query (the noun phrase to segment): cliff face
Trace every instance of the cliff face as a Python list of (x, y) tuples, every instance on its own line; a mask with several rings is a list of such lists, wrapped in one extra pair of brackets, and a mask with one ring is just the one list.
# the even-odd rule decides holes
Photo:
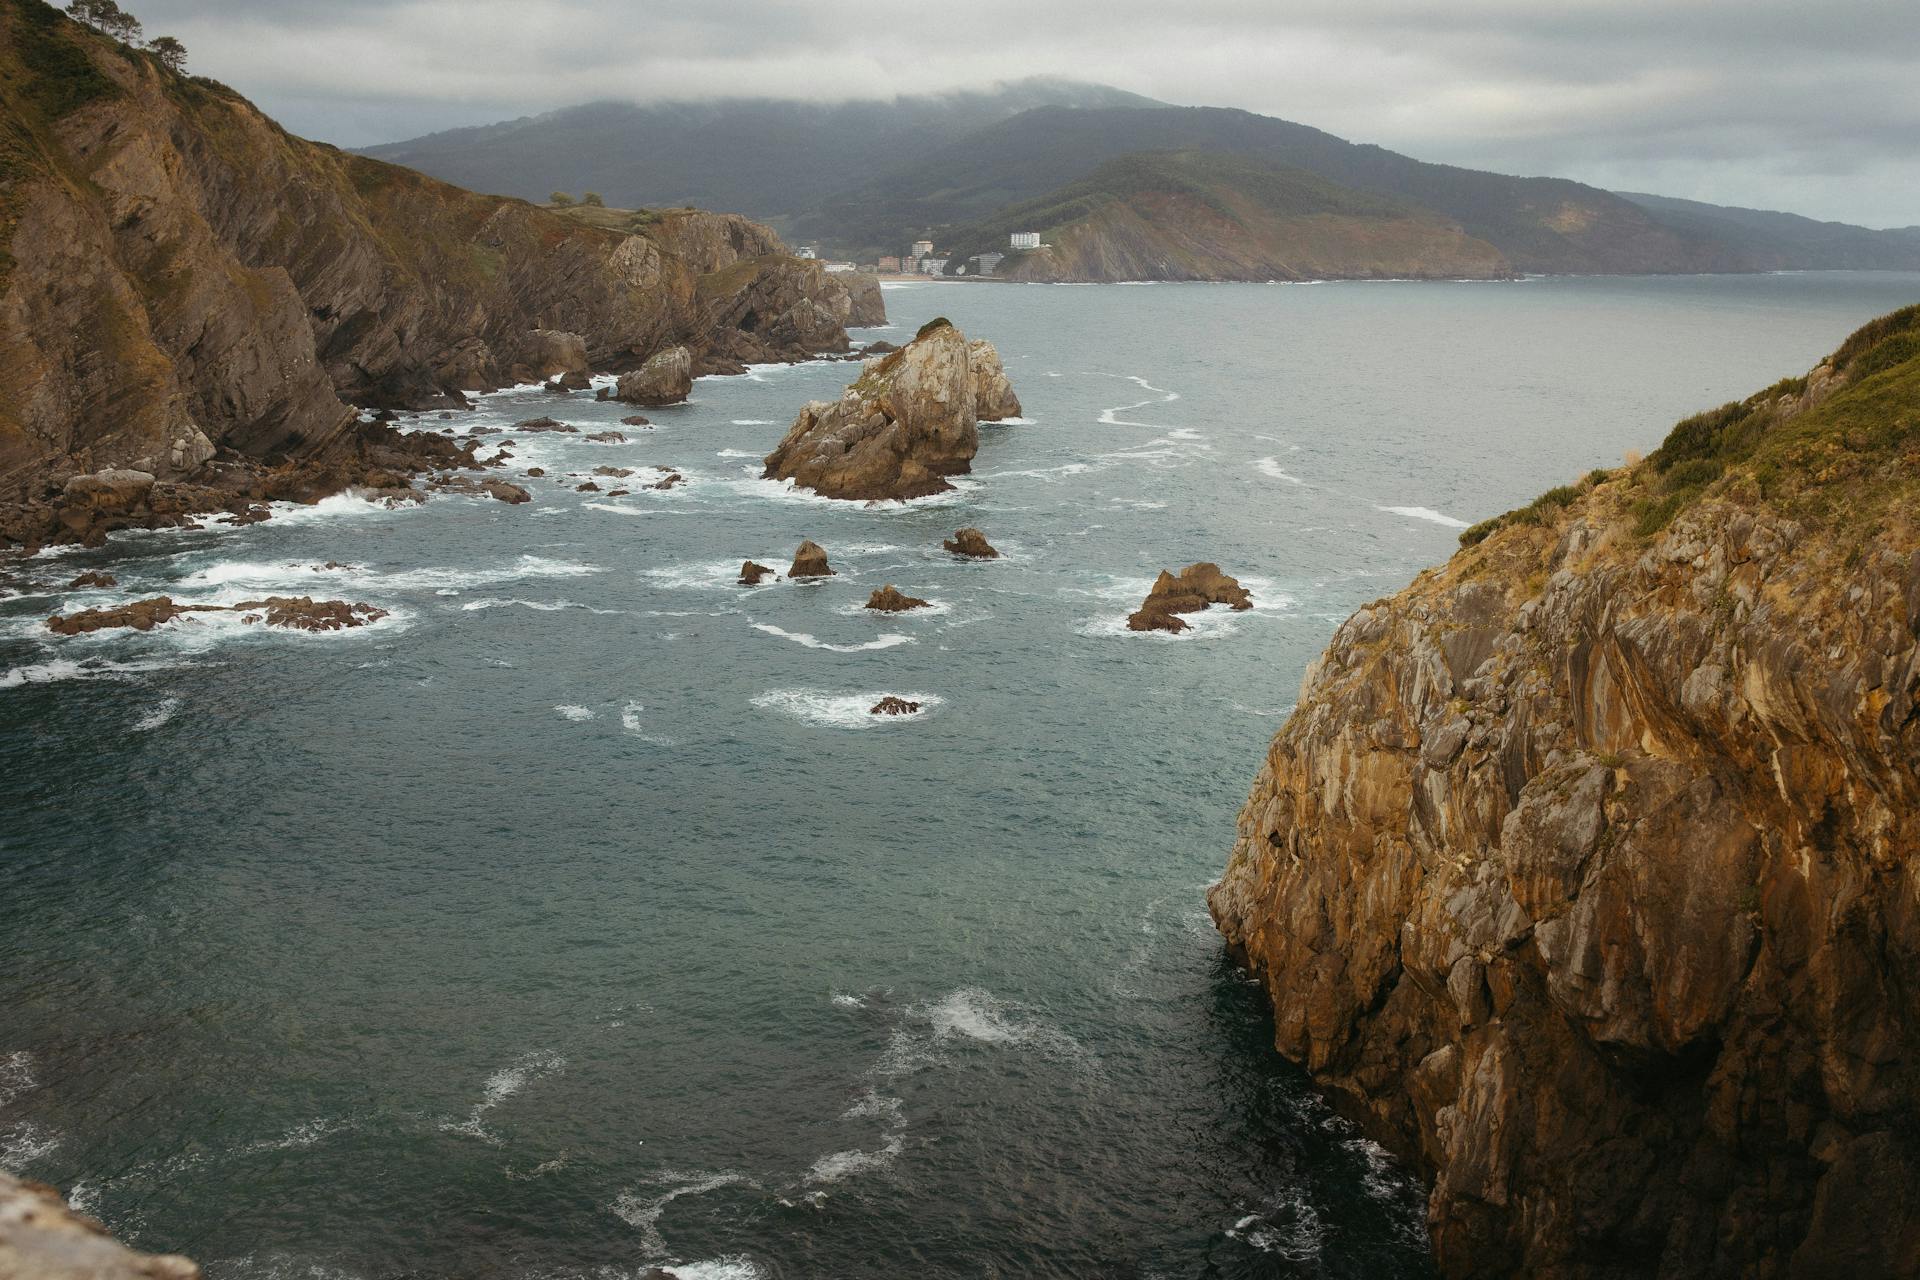
[(1920, 1272), (1920, 1083), (1911, 1049), (1920, 1019), (1920, 308), (1866, 328), (1812, 374), (1683, 423), (1646, 464), (1590, 478), (1476, 530), (1452, 562), (1350, 618), (1305, 676), (1298, 708), (1274, 741), (1248, 797), (1227, 871), (1208, 897), (1219, 929), (1272, 997), (1278, 1050), (1303, 1065), (1338, 1104), (1433, 1177), (1429, 1219), (1436, 1258), (1446, 1276), (1895, 1276)]
[(98, 1223), (72, 1212), (58, 1193), (46, 1185), (20, 1181), (0, 1171), (0, 1275), (12, 1280), (200, 1280), (201, 1269), (185, 1256), (140, 1254), (115, 1241)]
[(1352, 190), (1303, 171), (1275, 168), (1242, 158), (1199, 152), (1126, 157), (1108, 164), (1083, 181), (997, 216), (991, 223), (958, 237), (969, 249), (1005, 246), (1008, 231), (1044, 229), (1048, 248), (1002, 261), (999, 276), (1034, 281), (1197, 280), (1255, 281), (1324, 278), (1498, 278), (1514, 274), (1508, 261), (1494, 246), (1467, 234), (1449, 219), (1379, 196)]
[(847, 346), (842, 326), (858, 314), (854, 289), (784, 254), (772, 234), (741, 219), (687, 212), (636, 232), (594, 226), (519, 201), (476, 195), (412, 172), (291, 137), (225, 87), (168, 73), (148, 57), (102, 39), (37, 0), (0, 0), (0, 490), (21, 491), (63, 472), (126, 464), (165, 478), (190, 473), (220, 445), (254, 457), (310, 454), (338, 436), (354, 417), (348, 404), (419, 408), (543, 370), (557, 335), (580, 335), (592, 367), (620, 370), (674, 343), (784, 359)]

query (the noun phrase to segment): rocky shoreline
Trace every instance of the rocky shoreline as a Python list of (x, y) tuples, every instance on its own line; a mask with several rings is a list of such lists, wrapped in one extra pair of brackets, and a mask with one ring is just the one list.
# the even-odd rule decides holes
[(1445, 1277), (1910, 1276), (1920, 1271), (1920, 1114), (1907, 1047), (1920, 1032), (1920, 847), (1912, 818), (1920, 803), (1920, 476), (1910, 420), (1920, 389), (1920, 307), (1869, 324), (1813, 373), (1682, 423), (1646, 462), (1593, 476), (1467, 532), (1453, 561), (1349, 618), (1305, 676), (1297, 709), (1273, 741), (1243, 809), (1229, 866), (1208, 901), (1229, 950), (1258, 976), (1274, 1007), (1276, 1048), (1306, 1069), (1335, 1105), (1431, 1179), (1428, 1221), (1436, 1263)]

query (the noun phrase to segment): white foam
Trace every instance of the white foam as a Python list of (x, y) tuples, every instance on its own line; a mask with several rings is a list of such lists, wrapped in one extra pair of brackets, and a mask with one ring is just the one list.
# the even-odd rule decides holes
[(874, 1151), (854, 1149), (839, 1151), (822, 1156), (813, 1163), (804, 1178), (807, 1184), (824, 1184), (838, 1182), (853, 1175), (881, 1170), (890, 1166), (904, 1149), (904, 1140), (898, 1133), (888, 1135), (881, 1149)]
[(638, 700), (629, 700), (623, 706), (620, 715), (622, 730), (629, 735), (651, 744), (659, 746), (670, 746), (674, 744), (674, 739), (648, 734), (643, 731), (642, 714), (645, 708)]
[(1122, 419), (1119, 414), (1150, 405), (1170, 403), (1180, 398), (1179, 393), (1154, 386), (1141, 377), (1130, 375), (1100, 375), (1105, 376), (1121, 376), (1148, 391), (1155, 393), (1157, 400), (1152, 398), (1108, 408), (1100, 411), (1097, 421), (1104, 425), (1131, 426), (1159, 430), (1161, 425)]
[(716, 453), (716, 457), (735, 459), (761, 459), (764, 455), (749, 450), (733, 449), (723, 449)]
[(17, 1098), (39, 1086), (32, 1069), (33, 1064), (31, 1054), (24, 1050), (16, 1050), (0, 1058), (0, 1108), (8, 1106)]
[(664, 1170), (653, 1175), (648, 1181), (668, 1188), (660, 1194), (644, 1198), (629, 1189), (623, 1189), (609, 1208), (614, 1214), (641, 1232), (643, 1246), (648, 1254), (657, 1256), (666, 1252), (666, 1243), (658, 1228), (658, 1220), (668, 1205), (674, 1200), (684, 1196), (701, 1195), (729, 1186), (756, 1186), (752, 1179), (738, 1172), (687, 1172)]
[(0, 1170), (15, 1172), (36, 1162), (58, 1149), (62, 1141), (60, 1134), (30, 1121), (24, 1121), (5, 1129), (0, 1129)]
[(862, 501), (832, 498), (798, 486), (794, 480), (751, 477), (723, 482), (725, 486), (744, 496), (773, 501), (851, 509), (904, 511), (929, 507), (951, 505), (966, 501), (980, 483), (971, 477), (951, 476), (946, 479), (954, 487), (948, 491), (904, 500), (880, 499)]
[[(738, 426), (760, 426), (777, 425), (773, 420), (753, 419), (732, 419), (730, 425)], [(755, 456), (742, 453), (737, 456)], [(724, 454), (721, 456), (736, 456), (730, 454)]]
[(767, 1274), (759, 1265), (742, 1255), (728, 1255), (719, 1258), (686, 1263), (672, 1263), (659, 1268), (679, 1280), (764, 1280)]
[(1469, 527), (1469, 523), (1422, 506), (1376, 506), (1376, 510), (1405, 517), (1427, 521), (1448, 527), (1463, 529)]
[(1269, 477), (1303, 487), (1306, 482), (1283, 469), (1275, 457), (1265, 457), (1255, 460), (1253, 465), (1261, 472)]
[(1313, 1205), (1308, 1201), (1304, 1190), (1295, 1190), (1278, 1196), (1260, 1211), (1244, 1216), (1224, 1232), (1228, 1237), (1239, 1240), (1260, 1252), (1272, 1254), (1293, 1262), (1309, 1262), (1320, 1256), (1326, 1235), (1326, 1229)]
[(755, 622), (751, 624), (755, 630), (780, 637), (814, 649), (843, 653), (850, 653), (891, 648), (899, 645), (915, 643), (914, 638), (903, 634), (889, 633), (867, 642), (847, 645), (824, 642), (810, 634), (790, 632), (775, 625)]
[(577, 705), (556, 705), (553, 709), (565, 719), (575, 722), (582, 722), (594, 718), (595, 712), (586, 707)]
[[(920, 720), (945, 701), (936, 695), (920, 692), (890, 694), (884, 691), (843, 694), (803, 689), (778, 689), (757, 695), (750, 700), (755, 708), (780, 712), (814, 725), (838, 728), (862, 728)], [(898, 715), (874, 715), (870, 709), (888, 695), (922, 704), (920, 712)]]
[(154, 671), (176, 668), (185, 664), (173, 660), (155, 659), (115, 662), (100, 658), (57, 659), (10, 669), (0, 674), (0, 689), (70, 680), (112, 679), (138, 675)]
[(685, 563), (644, 570), (642, 576), (670, 589), (712, 590), (737, 587), (741, 568), (741, 559), (697, 564)]
[(312, 564), (293, 562), (220, 561), (181, 579), (176, 590), (245, 588), (243, 595), (269, 589), (295, 588), (304, 594), (350, 592), (354, 593), (433, 592), (535, 578), (584, 576), (603, 572), (598, 566), (525, 554), (508, 564), (472, 569), (426, 567), (385, 573), (358, 567), (342, 570), (326, 570)]
[(461, 1122), (447, 1121), (440, 1126), (443, 1131), (473, 1136), (497, 1145), (499, 1140), (484, 1127), (482, 1122), (485, 1114), (521, 1091), (530, 1084), (564, 1070), (565, 1058), (552, 1050), (537, 1050), (524, 1055), (518, 1061), (491, 1074), (485, 1082), (482, 1099), (474, 1106), (466, 1120)]
[(982, 425), (993, 425), (1026, 426), (1037, 425), (1036, 420), (1022, 416), (1012, 416), (1006, 418), (987, 420), (982, 420)]
[(464, 603), (460, 609), (468, 612), (501, 607), (519, 607), (544, 612), (554, 612), (568, 610), (581, 610), (598, 615), (623, 615), (628, 611), (616, 609), (602, 609), (567, 600), (548, 602), (534, 601), (515, 598), (487, 598)]
[(181, 705), (181, 699), (177, 697), (167, 697), (145, 711), (135, 723), (133, 727), (135, 731), (146, 731), (159, 728), (171, 720)]
[(321, 1117), (297, 1125), (279, 1138), (258, 1140), (241, 1149), (245, 1154), (282, 1150), (297, 1150), (311, 1148), (330, 1136), (351, 1129), (352, 1125), (348, 1121)]

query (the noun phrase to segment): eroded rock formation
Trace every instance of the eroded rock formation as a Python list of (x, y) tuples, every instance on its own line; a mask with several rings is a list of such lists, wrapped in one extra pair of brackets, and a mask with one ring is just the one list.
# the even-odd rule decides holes
[(968, 471), (978, 446), (979, 394), (984, 385), (994, 414), (1017, 407), (990, 343), (971, 343), (944, 319), (931, 322), (905, 347), (868, 364), (837, 402), (813, 402), (804, 408), (780, 444), (766, 457), (765, 478), (788, 479), (828, 497), (859, 500), (906, 499), (951, 490), (947, 477)]
[(1645, 464), (1591, 477), (1477, 529), (1450, 563), (1348, 619), (1304, 677), (1298, 707), (1272, 744), (1243, 810), (1229, 867), (1208, 901), (1231, 950), (1257, 973), (1274, 1005), (1277, 1042), (1346, 1112), (1433, 1178), (1428, 1220), (1439, 1270), (1448, 1277), (1888, 1277), (1920, 1274), (1920, 909), (1920, 439), (1910, 427), (1920, 396), (1920, 307), (1864, 329), (1814, 374), (1681, 424)]
[(957, 531), (953, 538), (942, 541), (943, 548), (950, 553), (971, 558), (984, 559), (998, 558), (1000, 554), (987, 540), (980, 529), (967, 526)]
[(872, 611), (890, 613), (905, 612), (930, 606), (930, 602), (924, 599), (913, 597), (901, 592), (891, 585), (886, 585), (871, 594), (865, 608)]
[(1162, 570), (1139, 609), (1127, 618), (1127, 627), (1134, 631), (1161, 630), (1176, 634), (1190, 628), (1179, 615), (1199, 612), (1214, 604), (1223, 604), (1236, 611), (1252, 609), (1252, 596), (1237, 581), (1211, 562), (1200, 562), (1188, 566), (1177, 575)]
[(638, 369), (621, 375), (612, 398), (647, 407), (663, 406), (683, 402), (692, 391), (692, 355), (685, 346), (675, 346), (653, 355)]
[[(242, 460), (275, 468), (331, 450), (355, 425), (354, 405), (384, 409), (444, 407), (521, 378), (552, 377), (560, 387), (581, 387), (588, 367), (617, 373), (675, 345), (786, 360), (848, 346), (843, 326), (862, 309), (857, 288), (781, 251), (777, 237), (738, 218), (689, 211), (625, 231), (605, 228), (519, 201), (465, 192), (414, 172), (289, 136), (232, 91), (126, 51), (38, 0), (0, 0), (0, 74), (12, 123), (0, 203), (0, 503), (51, 502), (71, 475), (119, 469), (150, 473), (160, 484), (201, 483), (209, 463)], [(720, 262), (719, 242), (737, 239), (754, 253)]]
[(770, 576), (777, 576), (769, 567), (749, 560), (743, 562), (738, 581), (739, 585), (750, 586), (757, 586)]
[(869, 714), (879, 716), (896, 716), (918, 714), (923, 704), (893, 695), (887, 695), (869, 709)]
[(797, 549), (788, 574), (789, 578), (806, 578), (832, 576), (836, 573), (830, 566), (825, 549), (809, 539), (803, 541)]
[(72, 636), (108, 629), (150, 630), (191, 614), (222, 612), (239, 613), (243, 623), (310, 631), (332, 631), (367, 625), (387, 616), (387, 611), (371, 605), (334, 600), (315, 600), (310, 597), (270, 597), (230, 605), (177, 603), (170, 597), (162, 596), (127, 603), (84, 610), (70, 615), (53, 615), (47, 619), (47, 628), (59, 635)]

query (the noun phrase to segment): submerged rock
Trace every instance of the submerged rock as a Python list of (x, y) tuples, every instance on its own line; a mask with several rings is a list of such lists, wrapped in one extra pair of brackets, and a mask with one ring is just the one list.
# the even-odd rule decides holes
[(1252, 609), (1252, 597), (1237, 581), (1210, 561), (1188, 565), (1178, 576), (1162, 571), (1139, 610), (1127, 617), (1127, 628), (1134, 631), (1160, 630), (1177, 633), (1188, 629), (1188, 624), (1177, 615), (1200, 612), (1212, 604), (1225, 604), (1237, 612)]
[(770, 576), (778, 576), (768, 567), (747, 559), (743, 564), (738, 581), (739, 585), (752, 586), (758, 585)]
[(47, 628), (57, 634), (71, 636), (106, 629), (124, 628), (145, 631), (168, 622), (184, 613), (218, 606), (177, 605), (170, 597), (161, 596), (124, 604), (83, 610), (69, 615), (52, 614), (47, 620)]
[(584, 435), (583, 439), (589, 442), (608, 444), (626, 444), (629, 440), (624, 433), (609, 430)]
[[(632, 426), (651, 426), (651, 420), (641, 415), (629, 415), (620, 420), (623, 425)], [(615, 443), (624, 443), (626, 439), (622, 438)], [(617, 434), (609, 431), (610, 435)]]
[(828, 497), (854, 500), (905, 499), (951, 490), (947, 476), (967, 472), (978, 446), (981, 386), (989, 387), (991, 411), (1002, 411), (1011, 392), (999, 393), (1006, 380), (989, 343), (970, 343), (949, 322), (931, 322), (905, 347), (870, 363), (836, 402), (815, 402), (805, 406), (777, 448), (765, 458), (764, 478), (791, 480)]
[(513, 426), (513, 431), (529, 433), (578, 433), (577, 427), (546, 416), (516, 422)]
[(978, 559), (998, 558), (1000, 553), (989, 544), (981, 530), (970, 526), (957, 531), (953, 538), (943, 540), (942, 547), (950, 553)]
[(829, 565), (827, 554), (822, 547), (810, 540), (803, 540), (796, 552), (788, 576), (792, 578), (803, 578), (832, 576), (836, 573)]
[(88, 571), (76, 576), (68, 585), (69, 589), (92, 588), (110, 588), (117, 585), (117, 580), (113, 574), (97, 571)]
[(692, 358), (686, 346), (675, 346), (654, 354), (639, 369), (621, 375), (612, 398), (644, 406), (665, 406), (683, 401), (690, 395), (692, 387)]
[(880, 612), (905, 612), (915, 609), (929, 607), (930, 601), (906, 595), (891, 585), (887, 585), (873, 592), (865, 606), (869, 610)]
[(904, 699), (894, 695), (887, 695), (869, 709), (869, 714), (893, 716), (916, 714), (921, 710), (921, 703)]

